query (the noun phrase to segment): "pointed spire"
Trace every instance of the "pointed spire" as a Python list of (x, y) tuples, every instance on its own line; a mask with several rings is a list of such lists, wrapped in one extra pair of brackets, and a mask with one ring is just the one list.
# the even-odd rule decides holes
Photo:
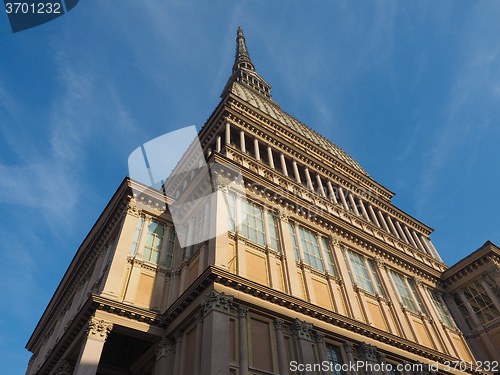
[(251, 61), (246, 45), (245, 38), (243, 34), (243, 31), (240, 26), (238, 26), (237, 35), (237, 40), (236, 38), (237, 46), (236, 53), (235, 62), (233, 66), (233, 74), (238, 68), (243, 68), (248, 69), (255, 72), (255, 67)]
[(232, 69), (232, 73), (221, 95), (223, 97), (230, 91), (234, 82), (236, 82), (253, 90), (271, 100), (271, 94), (270, 92), (271, 86), (256, 72), (255, 67), (250, 58), (246, 45), (246, 43), (243, 31), (239, 25), (237, 32), (236, 45), (236, 52), (235, 61)]

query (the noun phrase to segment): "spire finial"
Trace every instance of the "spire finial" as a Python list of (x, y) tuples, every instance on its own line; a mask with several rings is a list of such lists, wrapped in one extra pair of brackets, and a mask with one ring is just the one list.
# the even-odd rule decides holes
[(239, 68), (245, 68), (250, 70), (255, 71), (255, 67), (251, 61), (246, 45), (245, 38), (242, 31), (241, 26), (238, 26), (237, 35), (237, 40), (236, 38), (237, 45), (235, 61), (233, 68), (233, 72)]

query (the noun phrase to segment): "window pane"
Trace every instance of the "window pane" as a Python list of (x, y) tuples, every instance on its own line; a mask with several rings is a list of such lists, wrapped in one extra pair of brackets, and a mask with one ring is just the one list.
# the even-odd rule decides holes
[(307, 264), (316, 269), (320, 271), (324, 272), (324, 268), (320, 253), (320, 251), (316, 236), (314, 233), (300, 226), (299, 227), (299, 234), (300, 238), (305, 260)]

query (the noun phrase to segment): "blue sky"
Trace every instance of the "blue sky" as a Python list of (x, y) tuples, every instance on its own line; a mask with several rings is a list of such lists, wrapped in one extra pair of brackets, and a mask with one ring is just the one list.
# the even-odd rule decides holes
[(436, 230), (431, 237), (446, 264), (451, 265), (489, 240), (500, 245), (498, 185), (500, 122), (500, 2), (472, 1), (279, 1), (108, 1), (84, 0), (68, 14), (42, 26), (12, 35), (5, 14), (0, 21), (0, 41), (2, 48), (0, 77), (0, 252), (4, 266), (0, 274), (2, 306), (0, 312), (0, 367), (5, 374), (24, 374), (30, 354), (23, 348), (76, 250), (127, 172), (127, 156), (139, 145), (165, 133), (193, 124), (200, 128), (217, 104), (233, 63), (237, 25), (243, 26), (249, 51), (258, 72), (273, 86), (273, 97), (282, 108), (347, 151), (379, 182), (396, 193), (393, 203)]

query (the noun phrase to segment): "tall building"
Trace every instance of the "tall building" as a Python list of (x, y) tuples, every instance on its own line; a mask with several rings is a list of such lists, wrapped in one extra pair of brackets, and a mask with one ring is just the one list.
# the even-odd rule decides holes
[[(282, 110), (272, 98), (270, 85), (257, 73), (248, 53), (242, 30), (238, 28), (235, 64), (219, 104), (199, 133), (199, 141), (210, 170), (212, 192), (211, 205), (193, 203), (202, 193), (203, 166), (189, 166), (190, 158), (180, 160), (179, 168), (190, 170), (183, 183), (175, 179), (165, 182), (175, 194), (166, 193), (165, 185), (159, 191), (126, 177), (81, 245), (26, 346), (33, 354), (26, 374), (104, 374), (168, 375), (191, 374), (297, 374), (406, 375), (428, 372), (447, 373), (446, 361), (474, 359), (462, 333), (451, 317), (441, 295), (446, 292), (439, 283), (442, 272), (447, 270), (429, 238), (432, 229), (392, 204), (393, 193), (373, 179), (355, 160), (334, 144)], [(184, 226), (175, 225), (170, 207), (182, 202), (189, 217)], [(205, 240), (198, 234), (205, 227), (217, 235)], [(180, 232), (191, 244), (180, 246)], [(461, 372), (474, 372), (471, 364)]]

